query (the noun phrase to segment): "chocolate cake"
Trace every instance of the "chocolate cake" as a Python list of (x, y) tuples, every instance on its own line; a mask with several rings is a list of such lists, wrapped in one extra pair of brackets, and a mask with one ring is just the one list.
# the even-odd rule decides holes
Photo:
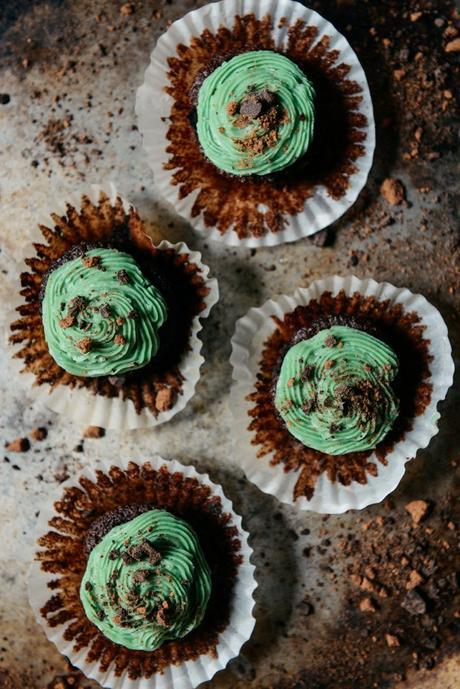
[[(50, 585), (52, 593), (41, 613), (49, 626), (56, 627), (66, 623), (65, 638), (72, 642), (76, 651), (86, 649), (88, 662), (97, 661), (102, 672), (111, 667), (117, 676), (127, 671), (131, 679), (147, 678), (171, 665), (194, 659), (203, 654), (215, 653), (219, 635), (228, 624), (237, 569), (242, 560), (237, 528), (229, 523), (230, 515), (223, 512), (220, 498), (212, 494), (209, 486), (201, 484), (197, 479), (184, 477), (180, 472), (170, 473), (165, 465), (156, 471), (148, 462), (142, 465), (131, 462), (126, 471), (113, 466), (107, 474), (99, 471), (95, 482), (83, 476), (80, 480), (81, 488), (75, 487), (67, 488), (59, 501), (55, 503), (55, 515), (49, 523), (52, 530), (38, 540), (41, 550), (36, 554), (43, 570), (56, 576)], [(166, 642), (158, 649), (150, 652), (129, 650), (107, 639), (85, 615), (79, 595), (80, 586), (86, 567), (89, 552), (112, 527), (121, 524), (153, 507), (165, 510), (187, 522), (196, 533), (211, 571), (212, 585), (211, 597), (203, 620), (199, 626), (182, 639)]]
[[(386, 464), (388, 454), (412, 427), (414, 418), (425, 410), (431, 398), (429, 341), (424, 338), (424, 328), (417, 313), (405, 313), (400, 305), (392, 305), (388, 300), (380, 302), (375, 298), (356, 293), (348, 298), (343, 291), (334, 297), (328, 291), (318, 300), (313, 300), (289, 313), (281, 320), (274, 318), (277, 327), (265, 342), (254, 392), (247, 398), (254, 404), (248, 412), (251, 419), (248, 427), (253, 436), (252, 442), (258, 449), (258, 456), (271, 455), (271, 463), (283, 463), (286, 471), (299, 471), (293, 497), (312, 497), (318, 477), (325, 472), (330, 480), (348, 485), (353, 481), (366, 484), (367, 475), (378, 475), (378, 466), (370, 458), (373, 452), (381, 464)], [(379, 336), (393, 349), (399, 359), (399, 372), (394, 382), (394, 388), (399, 400), (399, 414), (389, 433), (374, 451), (351, 452), (343, 455), (329, 455), (307, 447), (291, 435), (274, 404), (274, 392), (284, 354), (292, 344), (313, 335), (332, 323), (351, 326)]]
[[(169, 59), (168, 86), (166, 90), (174, 100), (167, 137), (169, 158), (166, 168), (174, 171), (173, 180), (181, 197), (198, 191), (191, 214), (196, 217), (202, 214), (206, 227), (216, 227), (222, 234), (233, 227), (239, 238), (263, 236), (266, 232), (279, 232), (285, 225), (287, 216), (301, 212), (307, 199), (312, 196), (317, 185), (323, 185), (332, 198), (339, 199), (345, 195), (364, 149), (366, 117), (358, 111), (362, 100), (361, 87), (347, 76), (350, 70), (348, 65), (336, 63), (337, 51), (329, 49), (330, 39), (327, 35), (317, 41), (318, 29), (300, 20), (288, 29), (288, 40), (284, 55), (294, 62), (311, 81), (315, 90), (315, 131), (312, 143), (304, 157), (289, 168), (273, 175), (263, 176), (236, 177), (220, 171), (203, 155), (195, 130), (197, 97), (204, 80), (226, 60), (249, 51), (267, 50), (277, 52), (274, 44), (272, 20), (270, 15), (258, 20), (253, 14), (235, 17), (232, 27), (220, 27), (213, 35), (208, 29), (193, 39), (189, 46), (179, 45), (178, 55)], [(268, 209), (261, 212), (261, 205)]]
[[(173, 249), (158, 249), (153, 245), (137, 212), (132, 207), (127, 214), (119, 197), (113, 206), (108, 197), (102, 193), (98, 204), (94, 204), (84, 196), (80, 212), (68, 204), (66, 216), (51, 215), (56, 226), (52, 228), (41, 225), (40, 229), (45, 239), (45, 244), (35, 244), (36, 256), (25, 260), (31, 271), (21, 274), (23, 304), (17, 309), (21, 317), (10, 326), (13, 332), (9, 341), (24, 344), (16, 356), (24, 361), (24, 370), (34, 374), (37, 384), (64, 385), (88, 389), (94, 394), (115, 398), (121, 394), (132, 401), (138, 414), (146, 407), (154, 416), (173, 406), (183, 387), (183, 379), (179, 369), (181, 360), (188, 350), (193, 321), (205, 308), (205, 299), (209, 291), (201, 273), (187, 255), (180, 255)], [(167, 322), (162, 326), (159, 351), (146, 366), (120, 376), (84, 377), (68, 373), (59, 366), (50, 354), (45, 337), (41, 314), (41, 306), (46, 283), (53, 271), (67, 261), (85, 254), (94, 247), (115, 248), (128, 254), (134, 258), (149, 281), (160, 289), (168, 308)], [(81, 346), (82, 353), (86, 344), (83, 332)], [(95, 264), (90, 270), (99, 270)]]

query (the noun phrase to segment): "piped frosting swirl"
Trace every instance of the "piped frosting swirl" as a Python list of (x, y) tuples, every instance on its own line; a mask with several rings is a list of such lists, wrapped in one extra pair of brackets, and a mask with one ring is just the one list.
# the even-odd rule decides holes
[(397, 356), (387, 344), (366, 332), (344, 326), (335, 326), (321, 331), (311, 338), (301, 341), (290, 348), (283, 359), (275, 393), (275, 405), (290, 433), (306, 446), (328, 454), (336, 455), (373, 449), (381, 442), (391, 428), (398, 414), (399, 406), (392, 384), (398, 370)]
[(81, 256), (63, 262), (48, 275), (42, 301), (42, 316), (45, 338), (51, 355), (62, 368), (71, 374), (88, 377), (123, 374), (142, 367), (149, 363), (158, 351), (159, 345), (158, 331), (168, 317), (166, 304), (159, 290), (149, 282), (132, 256), (118, 250), (106, 248), (98, 248), (87, 251)]
[(87, 616), (108, 639), (129, 649), (152, 651), (168, 640), (181, 638), (197, 627), (203, 619), (211, 592), (211, 574), (195, 532), (186, 522), (164, 510), (152, 509), (127, 522), (110, 530), (90, 553), (80, 589), (80, 597)]
[(273, 51), (263, 50), (248, 52), (238, 55), (223, 63), (205, 79), (198, 93), (197, 116), (197, 133), (204, 154), (219, 169), (235, 175), (264, 175), (285, 169), (305, 154), (312, 140), (314, 124), (314, 91), (313, 86), (297, 65), (286, 57)]

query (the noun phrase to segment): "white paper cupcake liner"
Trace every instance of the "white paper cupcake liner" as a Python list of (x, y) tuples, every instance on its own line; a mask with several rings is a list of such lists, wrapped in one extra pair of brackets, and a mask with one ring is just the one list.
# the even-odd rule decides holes
[[(136, 93), (136, 113), (148, 162), (154, 174), (154, 183), (159, 193), (173, 206), (175, 210), (208, 238), (232, 246), (238, 245), (249, 247), (272, 246), (294, 241), (313, 234), (335, 222), (352, 206), (365, 184), (372, 165), (375, 142), (375, 127), (372, 102), (366, 76), (355, 53), (347, 41), (332, 24), (316, 12), (292, 0), (221, 0), (188, 13), (181, 19), (173, 23), (159, 39), (151, 55), (151, 62), (146, 70), (143, 83)], [(273, 20), (273, 37), (277, 48), (281, 49), (286, 46), (288, 30), (298, 19), (318, 29), (317, 43), (324, 36), (330, 37), (329, 49), (338, 51), (337, 64), (343, 63), (351, 67), (347, 78), (358, 83), (362, 90), (359, 112), (367, 118), (367, 126), (362, 130), (366, 135), (363, 154), (356, 162), (357, 172), (351, 176), (349, 186), (345, 195), (337, 201), (329, 196), (323, 186), (317, 186), (314, 193), (305, 203), (303, 212), (297, 215), (286, 216), (286, 225), (281, 231), (267, 233), (261, 237), (251, 237), (239, 239), (233, 228), (222, 234), (215, 228), (206, 227), (202, 214), (197, 218), (192, 217), (192, 210), (198, 190), (183, 198), (178, 197), (178, 187), (173, 184), (172, 177), (175, 170), (166, 170), (163, 165), (168, 162), (167, 144), (168, 120), (174, 100), (164, 91), (167, 86), (168, 58), (176, 56), (178, 44), (189, 45), (192, 38), (200, 35), (207, 28), (214, 34), (222, 25), (231, 27), (235, 17), (253, 13), (260, 19), (269, 14)]]
[[(43, 571), (38, 561), (34, 561), (29, 569), (28, 586), (29, 601), (37, 621), (44, 629), (47, 636), (66, 657), (88, 677), (111, 689), (192, 689), (202, 683), (208, 681), (219, 671), (225, 668), (229, 661), (238, 655), (243, 644), (250, 638), (255, 625), (253, 595), (257, 585), (255, 578), (255, 566), (250, 562), (253, 551), (248, 542), (249, 533), (243, 528), (241, 517), (234, 511), (232, 503), (224, 494), (221, 486), (212, 482), (207, 474), (197, 472), (193, 466), (185, 466), (175, 460), (167, 461), (157, 455), (147, 461), (156, 471), (165, 465), (169, 473), (180, 472), (186, 477), (196, 479), (203, 485), (209, 486), (213, 495), (220, 498), (223, 512), (231, 514), (229, 525), (236, 526), (241, 546), (242, 563), (238, 566), (229, 623), (218, 639), (215, 658), (211, 653), (201, 655), (195, 660), (189, 660), (177, 665), (168, 666), (164, 671), (147, 678), (130, 679), (125, 671), (121, 676), (116, 676), (112, 666), (104, 673), (99, 668), (99, 661), (88, 663), (86, 659), (88, 648), (75, 652), (73, 642), (65, 639), (64, 634), (70, 622), (54, 627), (50, 626), (40, 612), (53, 593), (48, 584), (57, 576)], [(37, 523), (36, 534), (37, 539), (49, 531), (49, 520), (56, 515), (52, 504), (61, 498), (65, 488), (79, 486), (79, 480), (82, 476), (96, 481), (96, 471), (107, 473), (114, 464), (125, 471), (130, 461), (142, 464), (139, 460), (104, 459), (92, 468), (88, 467), (78, 475), (61, 484), (47, 507), (41, 510)]]
[[(23, 383), (29, 386), (36, 404), (41, 404), (61, 414), (68, 416), (78, 423), (122, 430), (155, 427), (170, 420), (178, 413), (184, 409), (194, 394), (204, 359), (201, 353), (202, 343), (198, 336), (202, 328), (202, 320), (208, 317), (219, 296), (217, 279), (209, 277), (209, 267), (203, 263), (199, 252), (191, 251), (184, 242), (173, 244), (163, 239), (158, 245), (158, 249), (172, 249), (179, 254), (188, 254), (191, 262), (196, 265), (209, 291), (204, 300), (206, 307), (193, 320), (189, 343), (189, 349), (180, 363), (179, 369), (184, 379), (182, 389), (174, 405), (171, 409), (159, 413), (156, 418), (146, 407), (138, 414), (131, 400), (124, 400), (120, 397), (109, 398), (93, 394), (85, 388), (71, 388), (66, 385), (59, 385), (54, 388), (47, 384), (36, 385), (34, 374), (21, 371), (23, 364), (21, 359), (11, 359)], [(80, 193), (60, 193), (49, 200), (49, 208), (37, 217), (36, 224), (50, 225), (49, 212), (55, 212), (62, 215), (66, 215), (66, 202), (77, 208), (81, 207), (82, 194), (88, 196), (93, 203), (97, 203), (101, 192), (105, 193), (113, 204), (121, 196), (112, 182), (101, 185), (94, 185)], [(17, 269), (17, 275), (28, 268), (23, 260), (34, 252), (32, 242), (43, 240), (37, 229), (31, 237), (30, 242), (23, 249), (21, 262)], [(9, 317), (9, 324), (17, 319), (18, 315), (14, 308), (22, 302), (18, 294)], [(9, 345), (12, 356), (23, 347), (23, 343)], [(132, 205), (122, 198), (124, 208), (127, 213)], [(7, 327), (6, 338), (11, 334)]]
[[(283, 502), (294, 505), (301, 509), (324, 513), (342, 513), (350, 509), (360, 509), (382, 500), (397, 487), (404, 473), (406, 462), (415, 456), (418, 450), (427, 446), (431, 439), (438, 431), (439, 414), (437, 406), (445, 397), (453, 381), (454, 366), (446, 325), (439, 311), (422, 296), (386, 283), (378, 283), (371, 279), (362, 280), (354, 276), (332, 276), (314, 282), (306, 289), (300, 288), (291, 296), (284, 295), (275, 300), (268, 300), (262, 307), (250, 309), (246, 315), (237, 321), (232, 343), (231, 361), (234, 381), (230, 398), (230, 404), (234, 416), (236, 452), (235, 456), (249, 479), (263, 491), (274, 495)], [(374, 453), (368, 460), (376, 462), (378, 476), (367, 475), (367, 484), (353, 482), (347, 486), (331, 481), (324, 472), (318, 478), (312, 498), (301, 497), (295, 500), (293, 495), (298, 473), (294, 471), (284, 472), (284, 464), (270, 465), (271, 454), (257, 457), (258, 446), (250, 443), (254, 436), (248, 429), (251, 418), (247, 412), (254, 405), (245, 398), (253, 391), (264, 344), (276, 327), (272, 316), (282, 319), (299, 305), (306, 305), (313, 299), (319, 299), (326, 291), (336, 296), (343, 289), (348, 297), (357, 292), (364, 296), (374, 296), (378, 301), (390, 300), (391, 305), (401, 304), (405, 312), (416, 312), (425, 328), (424, 338), (429, 340), (429, 354), (433, 357), (429, 365), (432, 389), (431, 400), (425, 411), (414, 419), (413, 427), (386, 457), (387, 465), (380, 463)]]

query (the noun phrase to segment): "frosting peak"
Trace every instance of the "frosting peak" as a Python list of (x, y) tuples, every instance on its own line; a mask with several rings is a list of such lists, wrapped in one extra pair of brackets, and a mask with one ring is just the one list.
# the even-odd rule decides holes
[(152, 509), (127, 522), (110, 530), (90, 553), (80, 589), (80, 597), (87, 616), (107, 638), (129, 649), (152, 651), (159, 647), (167, 640), (181, 638), (197, 627), (203, 619), (211, 592), (211, 575), (198, 540), (192, 528), (181, 519), (163, 510)]
[(285, 422), (290, 433), (307, 446), (325, 453), (335, 455), (374, 449), (384, 438), (392, 426), (398, 414), (399, 405), (391, 384), (398, 371), (398, 360), (392, 349), (382, 341), (365, 332), (344, 326), (334, 326), (290, 347), (283, 361), (275, 392), (275, 406)]
[(198, 93), (197, 116), (197, 129), (199, 140), (205, 154), (216, 167), (234, 175), (264, 175), (284, 169), (293, 163), (307, 151), (313, 135), (314, 113), (313, 103), (314, 95), (313, 86), (297, 65), (286, 57), (273, 51), (262, 50), (248, 52), (238, 55), (223, 63), (205, 79)]
[(114, 249), (99, 248), (85, 251), (77, 258), (70, 259), (55, 268), (48, 276), (42, 302), (42, 318), (46, 342), (53, 358), (63, 369), (74, 375), (94, 377), (106, 375), (119, 375), (145, 366), (157, 353), (159, 346), (158, 330), (166, 320), (166, 304), (160, 292), (149, 282), (132, 256)]

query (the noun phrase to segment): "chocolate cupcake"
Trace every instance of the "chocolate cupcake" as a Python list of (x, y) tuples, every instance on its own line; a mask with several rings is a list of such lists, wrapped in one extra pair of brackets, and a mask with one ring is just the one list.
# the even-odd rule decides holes
[(284, 501), (321, 512), (340, 512), (378, 502), (396, 487), (404, 472), (404, 464), (437, 433), (437, 403), (444, 398), (453, 376), (453, 365), (446, 327), (439, 312), (422, 297), (384, 283), (335, 276), (312, 284), (309, 288), (252, 310), (238, 322), (233, 340), (232, 361), (236, 383), (232, 392), (232, 407), (237, 425), (247, 429), (237, 441), (240, 457), (248, 477), (262, 489), (271, 492)]
[(372, 107), (366, 79), (356, 56), (345, 39), (320, 15), (291, 0), (275, 3), (246, 2), (242, 14), (225, 0), (196, 10), (173, 24), (159, 40), (137, 96), (136, 109), (147, 155), (160, 191), (184, 217), (213, 239), (250, 246), (271, 245), (294, 240), (317, 231), (335, 221), (350, 207), (365, 183), (371, 165), (375, 140)]
[(128, 687), (150, 678), (156, 687), (189, 689), (209, 679), (233, 657), (251, 634), (254, 624), (252, 613), (255, 584), (246, 533), (221, 489), (195, 470), (157, 457), (143, 464), (128, 462), (118, 465), (107, 462), (99, 469), (67, 482), (53, 508), (41, 517), (37, 533), (39, 546), (29, 579), (29, 598), (38, 620), (51, 640), (88, 676), (107, 686)]
[(23, 363), (23, 371), (32, 374), (41, 399), (50, 407), (88, 424), (106, 427), (129, 428), (156, 425), (168, 420), (184, 407), (193, 394), (202, 360), (197, 334), (201, 328), (200, 319), (206, 317), (217, 298), (217, 283), (208, 277), (208, 268), (202, 264), (200, 255), (182, 244), (173, 245), (164, 240), (154, 244), (137, 212), (111, 189), (108, 194), (98, 190), (73, 205), (68, 203), (63, 215), (51, 214), (55, 226), (39, 225), (46, 243), (34, 243), (36, 256), (24, 259), (29, 269), (21, 274), (22, 302), (17, 308), (21, 317), (11, 324), (12, 333), (10, 340), (15, 347), (15, 356)]

